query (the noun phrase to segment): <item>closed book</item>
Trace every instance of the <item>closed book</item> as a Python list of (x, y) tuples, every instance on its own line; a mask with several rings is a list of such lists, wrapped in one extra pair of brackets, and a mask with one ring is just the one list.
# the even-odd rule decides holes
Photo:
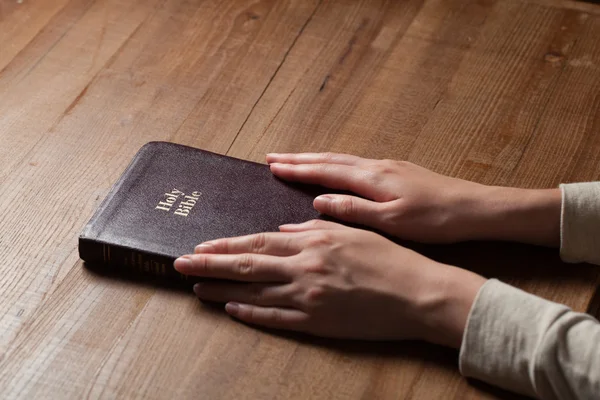
[(151, 142), (142, 147), (108, 194), (83, 230), (79, 238), (79, 253), (82, 260), (96, 268), (120, 269), (127, 273), (180, 278), (173, 266), (174, 259), (181, 255), (193, 253), (195, 246), (202, 242), (219, 238), (245, 235), (260, 232), (277, 231), (280, 224), (297, 223), (321, 217), (312, 205), (314, 197), (322, 193), (320, 187), (287, 183), (273, 176), (267, 165), (242, 160), (186, 146), (164, 142)]

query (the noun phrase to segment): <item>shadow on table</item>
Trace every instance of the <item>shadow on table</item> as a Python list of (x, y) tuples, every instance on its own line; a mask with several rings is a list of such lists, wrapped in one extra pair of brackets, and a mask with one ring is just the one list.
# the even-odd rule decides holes
[(569, 280), (589, 283), (591, 279), (597, 278), (600, 271), (597, 267), (586, 264), (568, 264), (561, 261), (558, 249), (514, 243), (502, 242), (467, 242), (449, 245), (428, 245), (409, 243), (400, 243), (424, 255), (437, 261), (453, 265), (473, 271), (487, 277), (494, 277), (502, 280), (509, 279), (517, 279), (522, 282), (534, 279), (538, 282), (551, 282)]

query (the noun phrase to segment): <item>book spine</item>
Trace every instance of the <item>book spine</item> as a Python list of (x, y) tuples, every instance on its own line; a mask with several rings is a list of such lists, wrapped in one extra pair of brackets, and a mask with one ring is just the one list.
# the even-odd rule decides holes
[(186, 276), (179, 273), (173, 268), (174, 258), (164, 256), (140, 251), (122, 246), (110, 244), (88, 239), (79, 238), (79, 253), (81, 258), (92, 267), (100, 267), (111, 272), (120, 273), (127, 275), (164, 278), (179, 280), (186, 280)]

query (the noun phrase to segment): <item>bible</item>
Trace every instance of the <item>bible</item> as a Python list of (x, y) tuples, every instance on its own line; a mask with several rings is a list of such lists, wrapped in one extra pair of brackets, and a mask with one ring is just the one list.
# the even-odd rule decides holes
[(151, 141), (140, 149), (84, 228), (79, 237), (79, 255), (87, 264), (96, 268), (119, 269), (124, 273), (157, 277), (182, 278), (173, 268), (173, 260), (181, 255), (193, 253), (196, 244), (213, 239), (277, 230), (280, 224), (297, 223), (321, 217), (312, 205), (313, 198), (324, 192), (317, 186), (287, 183), (272, 175), (268, 166), (173, 143)]

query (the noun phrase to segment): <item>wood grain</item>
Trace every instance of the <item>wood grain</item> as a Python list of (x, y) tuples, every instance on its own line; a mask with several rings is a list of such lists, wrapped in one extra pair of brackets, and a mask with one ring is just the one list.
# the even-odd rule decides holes
[(0, 55), (0, 72), (4, 69), (9, 62), (27, 46), (32, 45), (31, 41), (43, 28), (49, 24), (52, 17), (58, 13), (65, 5), (68, 1), (61, 1), (39, 2), (37, 4), (28, 2), (24, 4), (16, 1), (2, 1), (0, 4), (0, 41), (3, 45)]
[[(0, 393), (2, 398), (205, 398), (209, 399), (334, 398), (512, 398), (516, 396), (459, 377), (456, 352), (420, 343), (369, 343), (332, 341), (254, 329), (230, 320), (218, 309), (202, 305), (190, 293), (97, 275), (81, 266), (77, 253), (77, 235), (140, 145), (152, 140), (169, 140), (260, 162), (268, 151), (342, 151), (375, 158), (407, 159), (444, 173), (490, 184), (548, 188), (561, 182), (599, 179), (600, 167), (600, 5), (558, 0), (257, 1), (177, 0), (92, 0), (0, 1), (0, 289)], [(497, 243), (418, 248), (432, 257), (496, 276), (540, 295), (582, 310), (597, 306), (598, 269), (587, 266), (565, 266), (551, 250)]]
[[(0, 78), (1, 150), (0, 176), (2, 209), (11, 208), (0, 216), (2, 228), (0, 235), (2, 279), (0, 301), (2, 334), (0, 340), (3, 366), (0, 386), (8, 396), (79, 397), (82, 386), (29, 385), (32, 377), (27, 371), (35, 370), (44, 377), (58, 370), (64, 382), (84, 382), (94, 377), (107, 351), (119, 341), (155, 291), (138, 289), (126, 295), (120, 302), (111, 287), (97, 286), (97, 281), (86, 283), (77, 254), (77, 234), (139, 147), (147, 141), (170, 139), (194, 110), (213, 122), (204, 127), (205, 149), (226, 151), (240, 126), (224, 130), (220, 122), (229, 119), (242, 124), (317, 4), (309, 2), (242, 2), (223, 4), (219, 2), (71, 2), (53, 20), (57, 23), (42, 32), (8, 64)], [(245, 81), (244, 90), (201, 109), (202, 101), (241, 80)], [(98, 342), (72, 362), (63, 362), (79, 346), (77, 337), (93, 334), (87, 343)], [(252, 80), (245, 78), (247, 62), (253, 63)], [(196, 132), (187, 139), (190, 144), (201, 140)], [(115, 331), (104, 328), (108, 320)], [(184, 298), (195, 305), (192, 295)], [(235, 105), (236, 118), (229, 114)], [(118, 311), (122, 319), (111, 314)]]

